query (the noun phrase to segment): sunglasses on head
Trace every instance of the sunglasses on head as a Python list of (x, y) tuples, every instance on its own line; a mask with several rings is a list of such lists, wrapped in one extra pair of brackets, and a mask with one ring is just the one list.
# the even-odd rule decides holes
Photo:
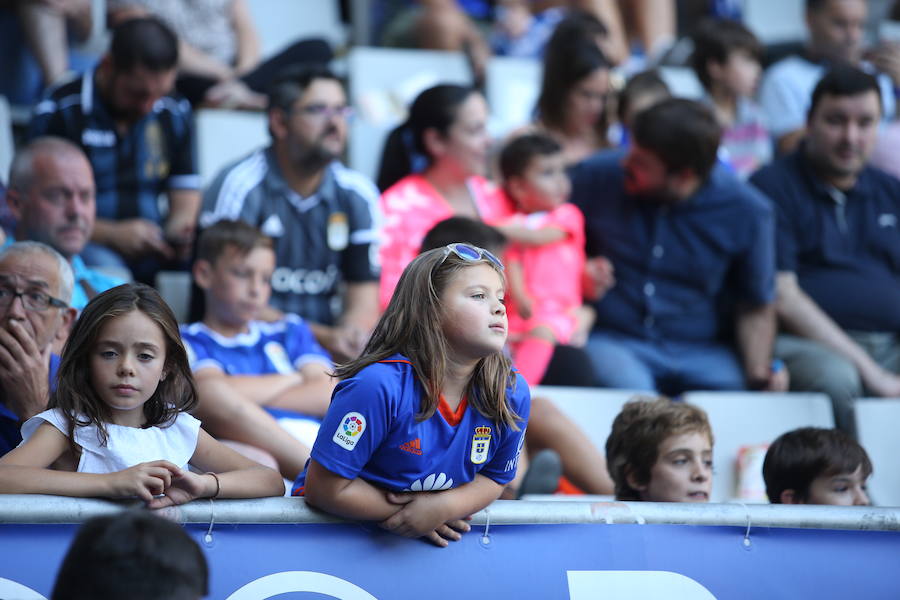
[(464, 261), (474, 262), (486, 259), (501, 270), (505, 268), (502, 262), (495, 255), (488, 251), (479, 247), (465, 243), (453, 243), (444, 247), (444, 254), (441, 264), (451, 252)]

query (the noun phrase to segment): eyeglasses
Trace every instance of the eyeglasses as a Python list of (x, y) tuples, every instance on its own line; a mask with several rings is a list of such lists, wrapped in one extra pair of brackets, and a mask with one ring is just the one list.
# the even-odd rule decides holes
[(439, 264), (442, 264), (449, 254), (452, 253), (462, 260), (473, 262), (486, 259), (501, 270), (505, 269), (504, 265), (495, 255), (488, 251), (479, 247), (465, 243), (453, 243), (444, 247), (444, 256)]
[(354, 111), (352, 107), (348, 106), (330, 106), (323, 104), (312, 104), (295, 108), (290, 112), (298, 112), (312, 119), (319, 120), (325, 120), (336, 116), (346, 120), (352, 116)]
[(46, 310), (50, 307), (63, 308), (67, 308), (68, 304), (43, 292), (32, 290), (21, 292), (9, 287), (0, 286), (0, 307), (5, 308), (12, 304), (16, 298), (21, 298), (25, 309), (35, 311), (41, 312)]

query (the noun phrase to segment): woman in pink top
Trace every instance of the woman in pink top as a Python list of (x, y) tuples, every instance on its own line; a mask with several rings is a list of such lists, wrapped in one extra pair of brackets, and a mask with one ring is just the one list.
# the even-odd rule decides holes
[(382, 243), (380, 251), (381, 267), (380, 299), (382, 309), (386, 306), (404, 268), (418, 254), (423, 237), (436, 223), (453, 216), (463, 216), (494, 223), (512, 213), (511, 207), (498, 188), (485, 179), (490, 141), (486, 128), (488, 109), (484, 97), (474, 89), (458, 85), (442, 84), (428, 89), (421, 93), (412, 104), (407, 121), (391, 133), (385, 146), (378, 182), (383, 192), (380, 203), (384, 218)]

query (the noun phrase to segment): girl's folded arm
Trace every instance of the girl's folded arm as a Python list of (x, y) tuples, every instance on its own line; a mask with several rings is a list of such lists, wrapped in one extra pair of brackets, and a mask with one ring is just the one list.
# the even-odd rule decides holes
[(42, 423), (27, 441), (0, 458), (0, 493), (18, 494), (50, 494), (81, 497), (112, 495), (112, 483), (103, 475), (52, 470), (48, 467), (69, 450), (68, 438), (50, 423)]
[(315, 460), (310, 458), (307, 470), (305, 491), (304, 492), (307, 503), (327, 512), (344, 518), (375, 521), (383, 521), (394, 514), (403, 507), (388, 502), (384, 491), (359, 478), (347, 479), (330, 471)]
[(501, 495), (504, 486), (481, 474), (476, 474), (472, 481), (461, 486), (439, 493), (445, 496), (447, 502), (449, 515), (447, 519), (455, 519), (469, 516), (481, 510), (489, 505)]
[(189, 463), (203, 471), (216, 473), (218, 478), (207, 477), (206, 488), (208, 493), (202, 494), (198, 497), (210, 497), (216, 495), (218, 487), (218, 497), (227, 498), (248, 498), (285, 495), (285, 484), (279, 473), (240, 454), (211, 436), (201, 428), (199, 431), (197, 447)]

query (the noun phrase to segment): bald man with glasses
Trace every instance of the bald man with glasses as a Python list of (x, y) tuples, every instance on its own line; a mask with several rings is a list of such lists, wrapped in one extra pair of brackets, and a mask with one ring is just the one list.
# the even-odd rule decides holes
[(19, 430), (21, 423), (46, 408), (59, 359), (52, 351), (54, 343), (64, 339), (77, 312), (69, 306), (74, 283), (72, 270), (67, 260), (49, 246), (39, 242), (16, 242), (0, 252), (0, 455), (5, 454), (21, 441)]

